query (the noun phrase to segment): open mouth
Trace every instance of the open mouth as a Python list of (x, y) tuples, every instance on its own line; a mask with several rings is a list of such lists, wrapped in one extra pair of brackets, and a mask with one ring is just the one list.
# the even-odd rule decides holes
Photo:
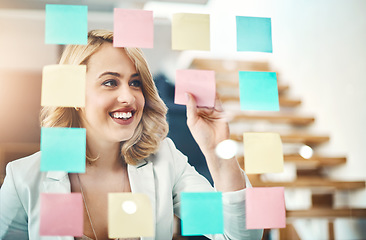
[(130, 119), (135, 113), (135, 111), (129, 111), (127, 112), (112, 112), (108, 114), (112, 117), (112, 118), (126, 120)]

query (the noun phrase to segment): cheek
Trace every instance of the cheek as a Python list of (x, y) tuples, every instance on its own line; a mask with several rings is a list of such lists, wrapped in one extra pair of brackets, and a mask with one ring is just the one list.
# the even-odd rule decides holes
[(85, 110), (87, 119), (89, 117), (96, 117), (101, 118), (103, 113), (107, 113), (108, 111), (108, 107), (111, 106), (111, 103), (109, 99), (100, 95), (96, 94), (88, 94), (86, 97)]
[(142, 107), (140, 108), (144, 108), (145, 104), (145, 98), (142, 92), (141, 93), (138, 99), (139, 103), (139, 105)]

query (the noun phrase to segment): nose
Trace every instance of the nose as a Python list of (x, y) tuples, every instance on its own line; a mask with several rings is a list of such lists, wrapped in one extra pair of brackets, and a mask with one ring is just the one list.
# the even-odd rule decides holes
[(133, 93), (133, 91), (128, 85), (126, 86), (121, 86), (118, 92), (117, 102), (122, 103), (128, 105), (133, 104), (135, 101), (135, 97)]

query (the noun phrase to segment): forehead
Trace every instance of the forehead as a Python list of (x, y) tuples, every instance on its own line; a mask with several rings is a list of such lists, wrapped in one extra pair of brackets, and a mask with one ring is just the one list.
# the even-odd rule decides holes
[(87, 65), (89, 71), (106, 71), (127, 72), (136, 73), (137, 71), (135, 66), (123, 48), (116, 48), (110, 43), (103, 43), (100, 47), (89, 59)]

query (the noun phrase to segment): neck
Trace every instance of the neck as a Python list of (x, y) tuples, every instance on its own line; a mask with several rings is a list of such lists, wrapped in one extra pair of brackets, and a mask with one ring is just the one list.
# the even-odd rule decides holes
[(97, 141), (91, 138), (87, 138), (87, 144), (89, 152), (91, 158), (96, 159), (95, 161), (91, 161), (90, 164), (87, 164), (87, 171), (90, 170), (101, 172), (99, 171), (117, 171), (122, 168), (125, 164), (121, 161), (120, 150), (120, 143), (113, 143), (107, 142)]

